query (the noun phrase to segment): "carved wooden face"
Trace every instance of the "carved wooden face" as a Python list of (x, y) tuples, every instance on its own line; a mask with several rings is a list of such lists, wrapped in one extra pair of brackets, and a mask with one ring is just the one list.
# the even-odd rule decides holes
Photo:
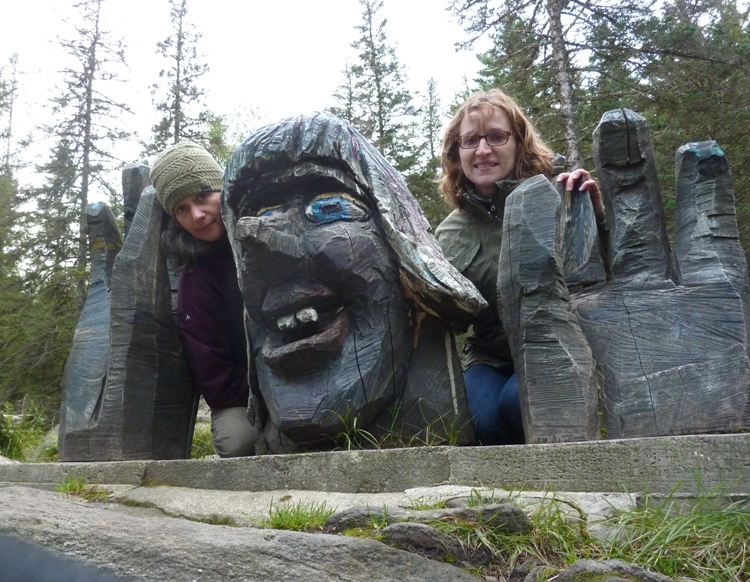
[(338, 433), (356, 417), (362, 427), (401, 395), (407, 363), (411, 354), (411, 330), (408, 319), (409, 309), (399, 282), (398, 269), (382, 237), (366, 195), (338, 170), (314, 164), (303, 164), (276, 174), (252, 193), (252, 201), (244, 207), (235, 229), (243, 248), (241, 275), (244, 301), (251, 320), (250, 332), (260, 388), (274, 424), (298, 443)]

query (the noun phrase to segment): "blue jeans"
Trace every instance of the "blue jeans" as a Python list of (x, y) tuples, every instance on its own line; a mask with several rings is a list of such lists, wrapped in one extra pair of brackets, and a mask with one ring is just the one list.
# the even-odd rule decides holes
[(517, 379), (511, 368), (499, 370), (485, 364), (474, 364), (464, 372), (464, 377), (469, 409), (474, 420), (477, 440), (482, 445), (521, 444), (525, 443)]

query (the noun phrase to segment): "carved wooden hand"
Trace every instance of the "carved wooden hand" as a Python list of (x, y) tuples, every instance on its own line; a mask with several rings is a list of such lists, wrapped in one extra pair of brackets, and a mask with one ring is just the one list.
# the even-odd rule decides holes
[(573, 196), (570, 209), (545, 181), (538, 178), (527, 181), (508, 199), (500, 269), (501, 313), (509, 330), (518, 374), (527, 442), (598, 439), (597, 418), (600, 409), (607, 438), (616, 438), (732, 431), (750, 426), (750, 392), (748, 388), (748, 313), (750, 306), (747, 267), (737, 232), (732, 181), (724, 154), (715, 142), (689, 143), (678, 150), (676, 166), (676, 221), (674, 249), (670, 255), (660, 194), (645, 119), (626, 109), (606, 113), (595, 133), (595, 156), (607, 212), (610, 280), (606, 283), (602, 267), (590, 251), (594, 224), (588, 196)]

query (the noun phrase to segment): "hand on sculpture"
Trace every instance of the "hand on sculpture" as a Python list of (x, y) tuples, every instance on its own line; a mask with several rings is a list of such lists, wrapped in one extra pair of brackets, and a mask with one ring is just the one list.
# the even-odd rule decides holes
[[(566, 201), (570, 201), (571, 196), (574, 190), (581, 193), (585, 192), (589, 194), (595, 216), (603, 215), (605, 211), (603, 200), (599, 187), (595, 180), (591, 179), (590, 173), (584, 169), (577, 169), (571, 172), (559, 174), (556, 179), (557, 184), (564, 184), (565, 197)], [(581, 184), (576, 188), (576, 183), (580, 180), (582, 180)]]
[[(606, 113), (594, 135), (596, 164), (604, 196), (608, 230), (606, 260), (611, 278), (608, 283), (597, 252), (592, 203), (596, 204), (593, 181), (584, 181), (591, 197), (571, 195), (569, 206), (544, 178), (527, 180), (507, 201), (500, 270), (501, 314), (508, 328), (519, 382), (527, 443), (599, 439), (599, 411), (607, 438), (638, 437), (732, 431), (750, 427), (750, 392), (748, 388), (748, 311), (750, 304), (746, 262), (738, 237), (731, 177), (724, 154), (715, 142), (689, 143), (678, 150), (676, 166), (675, 249), (671, 252), (645, 119), (626, 109)], [(566, 184), (588, 173), (563, 177)]]

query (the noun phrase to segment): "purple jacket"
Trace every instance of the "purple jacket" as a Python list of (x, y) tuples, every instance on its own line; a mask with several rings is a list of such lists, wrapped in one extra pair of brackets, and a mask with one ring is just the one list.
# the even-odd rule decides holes
[(225, 236), (217, 242), (209, 255), (201, 257), (195, 267), (184, 270), (180, 278), (177, 306), (177, 316), (183, 344), (195, 384), (210, 407), (216, 409), (248, 405), (249, 391), (247, 376), (247, 356), (242, 299), (237, 280), (236, 269), (228, 241)]

